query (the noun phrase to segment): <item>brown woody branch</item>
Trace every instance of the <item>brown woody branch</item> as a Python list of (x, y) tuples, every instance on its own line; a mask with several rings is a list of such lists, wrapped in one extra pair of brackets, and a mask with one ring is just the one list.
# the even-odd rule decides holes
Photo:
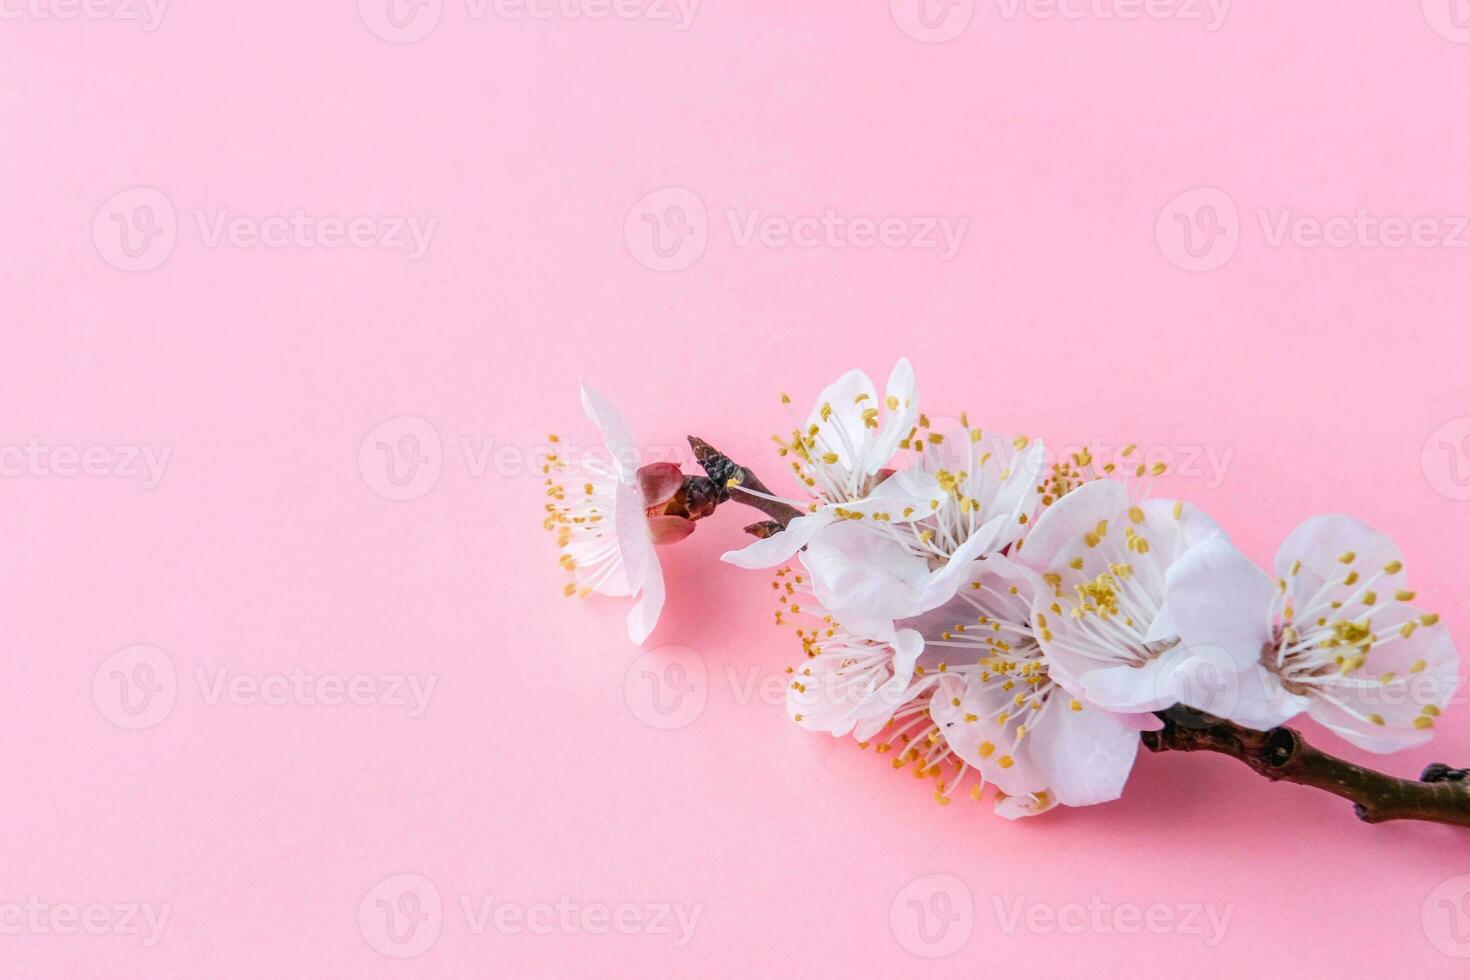
[(1425, 768), (1419, 780), (1398, 778), (1345, 761), (1313, 747), (1295, 728), (1277, 727), (1261, 733), (1180, 705), (1156, 714), (1165, 722), (1162, 731), (1143, 733), (1143, 743), (1152, 751), (1209, 751), (1231, 756), (1269, 780), (1290, 782), (1317, 788), (1353, 802), (1356, 815), (1368, 824), (1396, 820), (1419, 820), (1470, 827), (1470, 783), (1466, 782), (1467, 771), (1436, 763)]
[[(1314, 787), (1352, 802), (1357, 816), (1366, 823), (1415, 820), (1470, 827), (1470, 771), (1436, 763), (1426, 766), (1418, 780), (1398, 778), (1340, 759), (1312, 746), (1297, 730), (1282, 726), (1263, 732), (1178, 705), (1156, 714), (1165, 724), (1160, 731), (1143, 733), (1143, 744), (1152, 751), (1209, 751), (1233, 757), (1264, 778)], [(735, 463), (698, 437), (688, 437), (697, 461), (705, 468), (719, 502), (729, 499), (757, 508), (769, 518), (744, 529), (757, 537), (769, 537), (802, 513), (798, 508), (742, 492), (742, 486), (765, 494), (770, 492), (751, 470)]]

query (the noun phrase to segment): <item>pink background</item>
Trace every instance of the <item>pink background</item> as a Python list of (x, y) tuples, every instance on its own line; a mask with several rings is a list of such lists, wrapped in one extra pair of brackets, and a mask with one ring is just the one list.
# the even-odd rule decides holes
[[(690, 646), (706, 670), (703, 710), (674, 730), (649, 726), (633, 690), (670, 652), (641, 662), (622, 631), (625, 603), (568, 602), (541, 522), (541, 478), (518, 464), (551, 432), (589, 440), (575, 385), (595, 381), (623, 409), (648, 447), (674, 445), (687, 431), (779, 476), (767, 435), (785, 425), (779, 391), (801, 402), (850, 365), (882, 375), (908, 353), (928, 407), (1058, 443), (1136, 440), (1186, 471), (1163, 487), (1200, 502), (1261, 562), (1303, 516), (1337, 509), (1391, 531), (1409, 557), (1414, 584), (1467, 637), (1463, 556), (1469, 539), (1466, 234), (1442, 247), (1272, 243), (1257, 214), (1430, 216), (1450, 238), (1469, 207), (1470, 134), (1457, 101), (1470, 77), (1448, 4), (1239, 4), (1218, 28), (1175, 17), (1076, 20), (984, 0), (948, 43), (924, 43), (884, 3), (702, 4), (687, 31), (666, 21), (473, 18), (463, 0), (445, 0), (426, 38), (391, 44), (350, 3), (178, 4), (146, 32), (136, 21), (56, 18), (29, 0), (0, 25), (0, 446), (147, 447), (171, 452), (164, 477), (58, 475), (29, 464), (1, 479), (0, 902), (170, 904), (156, 945), (132, 935), (0, 934), (3, 976), (1099, 975), (1455, 975), (1432, 891), (1470, 868), (1465, 832), (1415, 824), (1368, 827), (1321, 793), (1270, 785), (1225, 758), (1142, 756), (1122, 802), (1007, 824), (965, 798), (946, 808), (882, 760), (790, 725), (778, 697), (743, 695), (798, 653), (772, 625), (765, 577), (718, 564), (747, 514), (720, 514), (665, 557), (671, 596), (649, 648)], [(439, 222), (418, 261), (397, 249), (209, 246), (194, 214), (412, 215)], [(740, 246), (725, 213), (969, 219), (961, 249)], [(423, 717), (398, 706), (208, 701), (195, 675), (416, 673), (438, 679)], [(702, 905), (692, 942), (668, 934), (473, 933), (459, 904)], [(1005, 933), (993, 902), (1234, 906), (1224, 939), (1083, 930)], [(444, 904), (438, 941), (409, 960), (379, 954), (358, 911), (378, 881), (407, 872), (431, 881)], [(115, 725), (93, 677), (116, 650), (147, 643), (167, 653), (179, 686), (168, 716), (141, 731)], [(968, 941), (933, 961), (906, 949), (890, 919), (916, 878), (953, 874), (974, 906)], [(384, 419), (424, 419), (440, 438), (438, 482), (414, 500), (386, 500), (358, 447)], [(689, 268), (661, 273), (643, 265), (637, 201), (662, 187), (706, 209), (708, 241)], [(152, 269), (124, 272), (108, 233), (113, 195), (145, 186), (174, 208), (172, 251)], [(1177, 194), (1216, 187), (1239, 214), (1216, 211), (1222, 250), (1194, 272), (1165, 208)], [(1470, 760), (1470, 712), (1450, 710), (1429, 748), (1383, 761), (1394, 773)], [(1182, 198), (1201, 235), (1219, 193)], [(1184, 464), (1198, 446), (1230, 461), (1222, 474)], [(506, 451), (479, 474), (459, 442)]]

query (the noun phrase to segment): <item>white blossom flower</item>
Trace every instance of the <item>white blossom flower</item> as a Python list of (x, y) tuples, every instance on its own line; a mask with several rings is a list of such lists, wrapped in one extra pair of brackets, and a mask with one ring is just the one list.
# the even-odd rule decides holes
[(953, 562), (961, 566), (983, 555), (1002, 551), (1017, 543), (1035, 516), (1040, 497), (1039, 481), (1046, 461), (1043, 443), (1025, 436), (1011, 438), (985, 432), (971, 425), (967, 414), (961, 413), (958, 425), (936, 432), (922, 415), (918, 429), (907, 442), (917, 455), (912, 465), (896, 473), (895, 481), (913, 497), (940, 490), (933, 515), (895, 524), (889, 533), (913, 553), (936, 565)]
[(787, 561), (824, 529), (836, 522), (851, 518), (885, 520), (929, 512), (936, 495), (931, 486), (898, 487), (888, 467), (900, 445), (914, 433), (918, 416), (918, 388), (911, 365), (902, 357), (894, 366), (881, 402), (869, 377), (860, 370), (849, 371), (823, 391), (804, 425), (794, 429), (788, 441), (775, 437), (794, 473), (810, 495), (809, 501), (784, 501), (806, 511), (779, 533), (723, 555), (724, 560), (745, 568), (768, 568)]
[(1221, 649), (1183, 645), (1169, 617), (1162, 615), (1167, 580), (1173, 566), (1202, 543), (1222, 533), (1214, 521), (1189, 503), (1156, 499), (1133, 504), (1123, 483), (1106, 479), (1086, 483), (1067, 493), (1040, 516), (1019, 554), (1020, 560), (1041, 575), (1042, 583), (1033, 606), (1032, 621), (1052, 678), (1092, 702), (1116, 712), (1131, 713), (1160, 710), (1179, 702), (1190, 703), (1220, 672), (1233, 670)]
[(882, 637), (850, 630), (834, 619), (807, 590), (809, 579), (788, 567), (778, 571), (773, 584), (778, 593), (777, 625), (789, 624), (788, 616), (799, 617), (797, 631), (805, 659), (788, 670), (787, 708), (792, 719), (803, 728), (839, 736), (852, 735), (864, 749), (881, 731), (885, 733), (875, 748), (881, 755), (899, 748), (894, 769), (915, 763), (915, 776), (938, 778), (946, 766), (955, 769), (955, 779), (939, 784), (935, 797), (947, 804), (946, 787), (958, 784), (968, 767), (947, 748), (928, 712), (933, 680), (916, 662), (925, 645), (919, 633), (911, 629), (891, 629)]
[(585, 453), (573, 461), (551, 454), (545, 467), (549, 499), (544, 527), (557, 533), (561, 564), (575, 577), (564, 589), (567, 596), (591, 594), (639, 597), (628, 617), (629, 636), (641, 645), (654, 630), (665, 599), (664, 579), (655, 546), (681, 540), (695, 529), (692, 520), (660, 512), (681, 488), (684, 477), (675, 463), (655, 463), (636, 468), (637, 451), (627, 424), (604, 396), (584, 383), (580, 392), (585, 413), (601, 429), (609, 458), (604, 460)]
[(1034, 573), (996, 554), (970, 564), (964, 586), (948, 605), (904, 626), (917, 627), (926, 640), (921, 663), (936, 680), (930, 713), (950, 748), (1004, 794), (998, 812), (1013, 818), (1045, 811), (1054, 805), (1086, 806), (1119, 798), (1139, 748), (1139, 731), (1159, 727), (1151, 716), (1121, 715), (1105, 710), (1063, 687), (1053, 675), (1037, 638), (1033, 609), (1039, 584)]
[(921, 638), (911, 630), (900, 630), (887, 640), (852, 633), (825, 614), (819, 626), (797, 629), (806, 660), (791, 670), (787, 693), (788, 715), (804, 729), (840, 736), (851, 734), (859, 741), (868, 741), (907, 701), (906, 692), (912, 683), (917, 659), (924, 646)]
[(1392, 751), (1429, 741), (1437, 717), (1457, 686), (1458, 654), (1440, 617), (1414, 607), (1401, 555), (1390, 538), (1347, 516), (1325, 514), (1305, 521), (1286, 538), (1275, 557), (1275, 582), (1224, 540), (1215, 540), (1180, 562), (1169, 584), (1167, 604), (1170, 619), (1186, 643), (1225, 649), (1240, 671), (1231, 704), (1217, 712), (1244, 726), (1265, 730), (1284, 723), (1303, 711), (1353, 744), (1373, 752)]
[[(924, 425), (914, 443), (924, 444), (914, 468), (901, 471), (889, 480), (911, 499), (932, 493), (927, 516), (908, 515), (910, 519), (856, 518), (823, 529), (809, 542), (802, 560), (812, 575), (814, 594), (841, 620), (866, 632), (883, 634), (895, 620), (919, 616), (950, 601), (964, 580), (971, 561), (1013, 546), (1024, 532), (1038, 501), (1037, 480), (1045, 458), (1042, 443), (985, 436), (966, 425), (955, 439), (927, 438)], [(957, 464), (941, 455), (937, 447), (949, 442)]]

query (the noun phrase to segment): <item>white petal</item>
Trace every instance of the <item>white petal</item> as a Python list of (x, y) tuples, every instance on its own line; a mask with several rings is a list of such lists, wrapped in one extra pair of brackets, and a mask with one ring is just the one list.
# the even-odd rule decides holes
[(1258, 665), (1238, 676), (1235, 706), (1227, 712), (1212, 712), (1238, 724), (1259, 731), (1266, 731), (1286, 723), (1310, 707), (1312, 702), (1308, 698), (1286, 691), (1277, 675)]
[(664, 584), (656, 548), (648, 535), (641, 494), (635, 484), (622, 484), (617, 488), (615, 521), (619, 545), (626, 568), (629, 590), (641, 596), (628, 615), (629, 634), (635, 643), (642, 644), (651, 633), (659, 617), (664, 601)]
[(820, 603), (849, 628), (873, 629), (858, 625), (859, 621), (891, 621), (913, 615), (930, 572), (924, 558), (911, 554), (898, 542), (855, 521), (841, 521), (827, 528), (810, 543), (802, 559), (811, 576), (813, 591)]
[(867, 469), (867, 475), (874, 475), (890, 462), (900, 443), (914, 427), (919, 409), (917, 385), (913, 368), (907, 359), (901, 357), (895, 364), (887, 383), (882, 426), (876, 438)]
[(1365, 569), (1380, 569), (1384, 564), (1402, 560), (1402, 556), (1390, 537), (1349, 516), (1337, 514), (1325, 514), (1309, 518), (1296, 527), (1283, 542), (1276, 556), (1276, 573), (1279, 578), (1289, 578), (1295, 561), (1299, 561), (1323, 578), (1341, 572), (1346, 566), (1337, 560), (1347, 552), (1354, 552), (1354, 564)]
[(581, 387), (581, 401), (586, 414), (602, 432), (605, 443), (624, 481), (631, 479), (636, 470), (638, 452), (633, 444), (631, 431), (621, 415), (601, 393), (584, 382)]
[[(1018, 522), (1021, 515), (1033, 513), (1040, 495), (1037, 489), (1045, 462), (1045, 449), (1042, 440), (1034, 439), (1008, 463), (1008, 476), (1002, 482), (997, 471), (995, 478), (999, 485), (993, 492), (988, 490), (990, 481), (979, 480), (983, 466), (975, 466), (969, 481), (972, 486), (986, 485), (982, 495), (975, 494), (982, 504), (982, 514), (988, 521), (992, 516), (1004, 518), (1009, 531), (1001, 541), (1002, 545), (1011, 544), (1025, 527)], [(1009, 450), (1012, 444), (1007, 439), (1005, 448)], [(993, 460), (987, 466), (1000, 465)]]
[(1040, 815), (1052, 809), (1059, 804), (1055, 794), (1047, 791), (1035, 794), (1008, 796), (996, 799), (994, 811), (997, 815), (1008, 820), (1015, 820)]
[(1107, 711), (1091, 706), (1075, 712), (1064, 703), (1056, 704), (1034, 731), (1027, 734), (1030, 756), (1050, 779), (1050, 786), (1060, 803), (1071, 806), (1091, 805), (1116, 799), (1121, 795), (1135, 760), (1140, 742), (1137, 731)]
[[(1389, 752), (1429, 742), (1439, 713), (1449, 704), (1459, 682), (1457, 651), (1444, 624), (1415, 628), (1407, 638), (1391, 631), (1372, 647), (1365, 666), (1347, 675), (1328, 676), (1324, 692), (1312, 694), (1311, 716), (1353, 744), (1373, 752)], [(1410, 620), (1417, 620), (1419, 612), (1405, 604), (1399, 607)]]
[(723, 561), (748, 569), (755, 569), (771, 567), (790, 559), (805, 546), (822, 530), (838, 519), (831, 509), (825, 509), (793, 519), (784, 530), (768, 538), (757, 540), (740, 550), (726, 552), (722, 556)]
[(946, 674), (941, 676), (930, 703), (930, 712), (948, 746), (955, 755), (981, 773), (987, 782), (994, 783), (1003, 792), (1010, 794), (1027, 794), (1047, 788), (1047, 775), (1033, 761), (1027, 751), (1030, 736), (1020, 742), (1013, 756), (1007, 749), (1014, 740), (1014, 725), (1009, 729), (995, 723), (996, 715), (1009, 703), (1009, 696), (997, 686), (971, 685), (959, 674)]
[(952, 554), (946, 564), (930, 573), (917, 599), (915, 607), (907, 615), (916, 615), (944, 604), (954, 598), (957, 591), (970, 577), (970, 566), (977, 559), (987, 554), (995, 543), (998, 535), (1005, 522), (1003, 518), (996, 518), (976, 531)]
[[(918, 655), (922, 648), (922, 639), (911, 631), (902, 631), (895, 635), (891, 644), (874, 643), (866, 647), (859, 646), (852, 656), (830, 653), (809, 660), (796, 677), (800, 687), (793, 683), (787, 687), (787, 713), (804, 729), (841, 736), (851, 733), (861, 742), (870, 738), (890, 720), (895, 711), (910, 700), (909, 692)], [(872, 666), (857, 661), (865, 649), (868, 654), (867, 661), (877, 661)]]
[(665, 601), (665, 585), (660, 566), (656, 554), (650, 561), (643, 580), (640, 597), (628, 614), (629, 634), (634, 643), (641, 645), (653, 631), (660, 616)]
[(1194, 547), (1216, 536), (1224, 536), (1224, 532), (1210, 516), (1191, 503), (1169, 499), (1157, 498), (1144, 501), (1139, 504), (1150, 532), (1151, 559), (1161, 567), (1166, 567)]
[(1073, 666), (1069, 667), (1080, 680), (1086, 697), (1100, 706), (1116, 712), (1134, 713), (1161, 710), (1178, 702), (1175, 674), (1183, 651), (1176, 648), (1148, 661), (1137, 667), (1123, 665), (1086, 670)]
[[(878, 408), (876, 389), (867, 374), (856, 369), (846, 373), (835, 382), (823, 390), (807, 421), (805, 432), (816, 426), (816, 452), (822, 453), (830, 452), (836, 454), (841, 464), (849, 471), (858, 469), (861, 463), (865, 469), (871, 436), (862, 415), (864, 408)], [(830, 406), (830, 413), (823, 420), (824, 406)]]
[(1026, 566), (1039, 571), (1045, 571), (1066, 548), (1074, 546), (1079, 539), (1103, 520), (1112, 520), (1129, 507), (1127, 487), (1115, 480), (1096, 480), (1075, 489), (1054, 503), (1042, 513), (1014, 557)]
[(641, 587), (650, 565), (656, 565), (658, 561), (655, 548), (647, 531), (645, 514), (640, 493), (635, 485), (628, 483), (618, 485), (615, 490), (614, 515), (615, 531), (625, 567), (629, 592), (635, 595)]
[(1216, 534), (1183, 554), (1166, 572), (1165, 612), (1171, 627), (1188, 647), (1222, 649), (1239, 670), (1244, 670), (1259, 662), (1263, 646), (1271, 639), (1271, 606), (1275, 588), (1270, 579), (1222, 535)]

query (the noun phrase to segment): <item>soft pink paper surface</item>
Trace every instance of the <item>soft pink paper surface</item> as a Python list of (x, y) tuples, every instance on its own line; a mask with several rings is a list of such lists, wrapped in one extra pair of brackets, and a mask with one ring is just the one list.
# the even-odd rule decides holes
[[(2, 8), (0, 297), (7, 368), (0, 396), (0, 445), (100, 449), (91, 476), (17, 460), (0, 482), (4, 827), (0, 903), (107, 904), (103, 936), (0, 917), (0, 973), (7, 977), (778, 975), (1462, 975), (1470, 941), (1470, 837), (1445, 827), (1361, 825), (1338, 799), (1261, 780), (1225, 758), (1143, 756), (1122, 802), (1010, 824), (964, 798), (945, 808), (885, 761), (788, 723), (779, 673), (799, 652), (771, 623), (768, 578), (717, 564), (748, 515), (721, 514), (664, 557), (671, 597), (648, 652), (626, 642), (623, 602), (564, 600), (532, 458), (550, 430), (590, 445), (575, 391), (585, 377), (621, 405), (645, 448), (699, 433), (783, 483), (767, 436), (839, 371), (859, 365), (881, 379), (901, 352), (913, 358), (930, 412), (969, 410), (988, 429), (1159, 450), (1182, 472), (1159, 486), (1201, 503), (1262, 563), (1303, 516), (1345, 510), (1395, 535), (1421, 595), (1466, 642), (1470, 475), (1466, 251), (1469, 45), (1451, 4), (1236, 4), (1215, 27), (1207, 4), (1121, 20), (1110, 3), (935, 5), (921, 21), (908, 3), (702, 4), (683, 31), (675, 18), (540, 19), (434, 0), (406, 44), (374, 3), (171, 4), (155, 28), (26, 3)], [(232, 215), (438, 220), (427, 250), (208, 243), (221, 209)], [(823, 216), (969, 220), (958, 252), (899, 246), (740, 244), (751, 216)], [(212, 692), (221, 668), (279, 690), (294, 668), (388, 688), (391, 674), (436, 678), (425, 710)], [(140, 661), (108, 661), (136, 644), (163, 650), (177, 677), (168, 714), (134, 731), (115, 696)], [(1314, 246), (1309, 221), (1359, 213), (1430, 221), (1416, 245), (1375, 246), (1364, 231)], [(1470, 763), (1470, 711), (1457, 704), (1429, 748), (1378, 761), (1404, 775), (1433, 760)], [(557, 906), (631, 906), (629, 934), (592, 935)], [(169, 906), (158, 942), (125, 932), (113, 904)], [(409, 885), (428, 898), (418, 934), (383, 931)], [(124, 446), (171, 453), (159, 482), (127, 474)], [(657, 904), (700, 910), (689, 942), (651, 922)], [(1182, 923), (1196, 903), (1230, 913), (1222, 937)], [(1088, 906), (1173, 916), (1160, 931), (1087, 912)], [(517, 931), (477, 918), (490, 898), (533, 919)], [(657, 251), (644, 214), (697, 237)], [(116, 219), (159, 236), (125, 253)]]

